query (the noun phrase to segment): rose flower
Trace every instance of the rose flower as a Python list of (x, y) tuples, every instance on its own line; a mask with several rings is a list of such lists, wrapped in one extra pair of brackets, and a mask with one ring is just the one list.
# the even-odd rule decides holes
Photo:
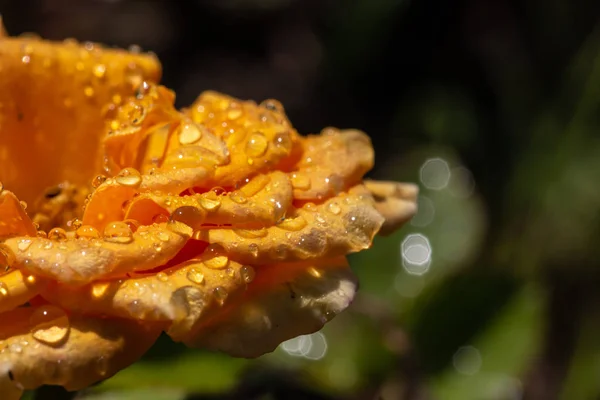
[(0, 33), (0, 276), (0, 391), (3, 399), (18, 399), (24, 390), (51, 383), (74, 391), (106, 378), (136, 361), (163, 332), (186, 345), (220, 351), (239, 357), (255, 357), (274, 350), (282, 341), (316, 331), (351, 303), (358, 285), (344, 256), (369, 248), (377, 232), (390, 233), (415, 214), (415, 185), (363, 180), (363, 175), (372, 167), (374, 156), (369, 138), (361, 131), (327, 128), (317, 135), (302, 136), (295, 131), (277, 100), (268, 100), (259, 104), (205, 91), (187, 110), (174, 109), (174, 93), (159, 85), (160, 65), (154, 56), (106, 48), (90, 43), (79, 44), (71, 39), (59, 44), (30, 37), (12, 38)]

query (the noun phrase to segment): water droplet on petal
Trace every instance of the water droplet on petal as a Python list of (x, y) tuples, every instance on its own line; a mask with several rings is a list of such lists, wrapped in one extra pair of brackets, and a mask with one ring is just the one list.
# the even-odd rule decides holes
[(63, 241), (67, 239), (67, 234), (65, 230), (61, 228), (52, 228), (48, 233), (48, 237), (50, 240), (59, 241)]
[(126, 244), (133, 241), (133, 234), (131, 230), (128, 225), (124, 222), (118, 221), (120, 222), (113, 222), (107, 225), (104, 230), (104, 239), (109, 242)]
[[(217, 209), (220, 205), (221, 203), (220, 199), (218, 199), (215, 195), (212, 199), (208, 194), (206, 195), (202, 195), (199, 199), (198, 201), (202, 208), (203, 208), (208, 211), (213, 211)], [(208, 192), (211, 193), (213, 192)]]
[(92, 184), (93, 188), (96, 188), (106, 181), (107, 177), (103, 175), (98, 175), (92, 180)]
[(259, 248), (257, 244), (255, 243), (251, 243), (248, 247), (248, 249), (250, 253), (253, 257), (257, 257), (258, 256)]
[(294, 231), (298, 231), (302, 229), (307, 225), (307, 221), (301, 216), (297, 216), (299, 217), (285, 219), (278, 224), (277, 227), (278, 227), (285, 230)]
[(254, 132), (249, 138), (246, 144), (245, 151), (248, 156), (254, 158), (260, 157), (265, 154), (268, 146), (267, 138), (260, 132)]
[(70, 328), (70, 324), (67, 314), (61, 309), (55, 306), (49, 305), (44, 305), (34, 311), (30, 318), (30, 323), (33, 327), (31, 331), (33, 337), (40, 342), (49, 345), (54, 345), (59, 343), (68, 335)]
[(224, 287), (219, 286), (215, 288), (214, 287), (213, 294), (214, 296), (217, 301), (222, 304), (224, 303), (228, 296), (228, 292), (227, 291)]
[(282, 132), (276, 134), (273, 140), (276, 149), (282, 150), (286, 152), (290, 151), (292, 147), (292, 141), (288, 132)]
[(340, 205), (336, 202), (335, 201), (328, 204), (327, 209), (330, 212), (335, 215), (339, 215), (341, 213), (341, 209)]
[(115, 179), (116, 182), (121, 185), (131, 187), (139, 187), (142, 181), (142, 178), (140, 172), (133, 168), (125, 168), (119, 172)]
[(171, 216), (171, 220), (181, 222), (195, 230), (199, 229), (205, 220), (204, 215), (204, 211), (195, 207), (191, 206), (183, 206), (178, 208), (173, 212)]
[(20, 239), (17, 245), (17, 248), (21, 251), (25, 251), (31, 246), (32, 240), (30, 239)]
[(179, 141), (181, 145), (191, 144), (196, 142), (201, 139), (202, 133), (199, 128), (195, 123), (189, 123), (183, 125), (179, 133)]
[(194, 283), (198, 284), (202, 284), (204, 281), (204, 274), (197, 268), (191, 268), (186, 275), (188, 279), (189, 280)]
[(237, 190), (235, 191), (234, 191), (229, 194), (229, 198), (236, 203), (241, 204), (245, 203), (247, 202), (247, 198), (245, 196), (241, 191)]
[(8, 287), (5, 282), (0, 282), (0, 298), (8, 296), (9, 292), (8, 291)]
[(306, 190), (310, 189), (311, 185), (311, 183), (310, 178), (302, 174), (294, 173), (293, 173), (291, 177), (291, 181), (292, 185), (295, 189), (302, 190)]
[(254, 268), (248, 265), (245, 265), (240, 268), (240, 275), (243, 281), (247, 284), (251, 283), (254, 279), (255, 275), (255, 271)]

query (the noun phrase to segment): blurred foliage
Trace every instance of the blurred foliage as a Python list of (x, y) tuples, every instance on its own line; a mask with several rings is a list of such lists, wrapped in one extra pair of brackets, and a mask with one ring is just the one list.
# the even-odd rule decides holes
[[(257, 360), (241, 360), (189, 349), (162, 339), (143, 360), (97, 386), (76, 395), (82, 399), (384, 399), (503, 400), (522, 399), (600, 399), (598, 265), (600, 154), (600, 3), (592, 0), (523, 0), (412, 0), (199, 1), (191, 2), (145, 1), (94, 1), (77, 3), (43, 0), (15, 2), (0, 1), (0, 10), (11, 33), (34, 31), (50, 39), (69, 36), (127, 47), (133, 41), (157, 52), (164, 64), (164, 83), (179, 93), (178, 104), (187, 104), (202, 90), (215, 88), (243, 98), (279, 98), (302, 133), (332, 125), (362, 128), (372, 136), (377, 156), (376, 177), (421, 183), (420, 213), (402, 231), (386, 238), (378, 238), (371, 250), (350, 257), (362, 286), (353, 307), (327, 325), (320, 336), (299, 340)], [(409, 235), (422, 235), (431, 250), (431, 260), (412, 266), (403, 261), (402, 245)], [(44, 398), (44, 388), (30, 398)]]

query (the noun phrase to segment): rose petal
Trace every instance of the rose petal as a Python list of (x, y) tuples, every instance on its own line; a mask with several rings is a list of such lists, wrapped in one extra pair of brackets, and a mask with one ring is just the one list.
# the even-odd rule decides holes
[(385, 236), (394, 232), (415, 215), (417, 211), (417, 206), (418, 186), (413, 184), (384, 181), (379, 181), (365, 180), (364, 185), (372, 194), (376, 202), (375, 207), (386, 220), (378, 234)]
[(0, 191), (0, 238), (4, 238), (21, 235), (31, 236), (35, 236), (37, 232), (32, 222), (21, 205), (18, 199), (12, 192), (6, 191)]
[(165, 263), (178, 253), (185, 244), (189, 237), (168, 229), (164, 223), (141, 227), (133, 234), (113, 238), (105, 237), (101, 239), (73, 238), (58, 242), (43, 238), (15, 238), (7, 239), (4, 243), (15, 255), (15, 265), (31, 273), (45, 277), (53, 278), (63, 283), (81, 285), (96, 279), (123, 276), (127, 273), (135, 271), (151, 269)]
[(151, 223), (153, 217), (159, 213), (169, 215), (181, 207), (193, 207), (198, 210), (198, 223), (218, 225), (228, 225), (241, 228), (256, 228), (275, 224), (291, 206), (292, 200), (292, 188), (289, 180), (285, 173), (278, 171), (265, 175), (259, 175), (236, 191), (218, 195), (212, 191), (198, 194), (183, 196), (172, 196), (150, 193), (141, 195), (133, 199), (126, 213), (125, 218), (133, 219), (145, 224)]
[(0, 276), (0, 313), (11, 310), (24, 304), (38, 294), (42, 285), (46, 283), (41, 279), (33, 275), (24, 274), (21, 270), (13, 270), (6, 274)]
[(276, 226), (258, 230), (230, 229), (212, 229), (195, 232), (197, 239), (222, 245), (231, 258), (243, 263), (254, 264), (266, 264), (275, 262), (304, 260), (339, 256), (369, 248), (373, 238), (383, 223), (383, 218), (375, 209), (371, 198), (362, 194), (342, 194), (320, 205), (308, 204), (294, 212)]
[(257, 357), (273, 350), (281, 343), (296, 336), (317, 331), (337, 314), (347, 308), (354, 296), (358, 282), (343, 257), (338, 259), (320, 260), (315, 263), (301, 263), (281, 265), (264, 266), (257, 269), (256, 279), (249, 285), (249, 289), (235, 301), (231, 303), (220, 313), (200, 324), (191, 332), (184, 334), (169, 332), (175, 340), (182, 341), (189, 346), (222, 351), (237, 357)]
[(305, 138), (302, 142), (304, 152), (301, 160), (296, 166), (296, 171), (290, 174), (294, 188), (294, 198), (306, 200), (322, 199), (336, 194), (359, 183), (365, 173), (373, 167), (374, 159), (374, 154), (370, 139), (366, 134), (357, 130), (340, 130), (333, 128), (324, 129), (321, 135), (312, 135)]
[[(3, 322), (0, 328), (0, 389), (10, 388), (14, 394), (20, 389), (33, 389), (44, 384), (64, 386), (68, 390), (77, 390), (109, 377), (137, 360), (154, 343), (161, 331), (160, 326), (142, 325), (130, 320), (92, 318), (79, 315), (68, 315), (54, 306), (46, 306), (19, 308), (0, 315)], [(44, 317), (44, 311), (48, 314), (54, 317)], [(3, 399), (6, 392), (2, 391)]]
[(82, 287), (74, 288), (59, 284), (49, 286), (43, 290), (42, 296), (53, 303), (71, 310), (124, 317), (150, 321), (173, 321), (175, 326), (170, 329), (187, 330), (201, 318), (205, 318), (209, 315), (220, 312), (222, 305), (232, 300), (245, 289), (246, 283), (241, 275), (248, 268), (236, 262), (228, 260), (221, 255), (213, 256), (205, 253), (196, 258), (185, 261), (184, 263), (160, 272), (114, 281), (99, 281)]
[(0, 102), (3, 106), (0, 113), (0, 176), (5, 186), (31, 205), (42, 190), (67, 180), (79, 186), (87, 185), (100, 166), (101, 158), (100, 140), (104, 133), (105, 118), (115, 102), (132, 94), (137, 86), (145, 79), (157, 81), (160, 76), (160, 66), (155, 56), (129, 53), (121, 50), (102, 48), (98, 45), (90, 43), (81, 46), (73, 42), (58, 43), (30, 38), (7, 38), (0, 39)]
[(244, 179), (268, 168), (276, 166), (287, 158), (295, 158), (300, 150), (298, 143), (298, 136), (285, 115), (280, 104), (275, 101), (266, 101), (259, 106), (250, 101), (242, 101), (235, 98), (214, 92), (203, 92), (190, 108), (188, 112), (193, 120), (205, 126), (225, 141), (230, 152), (231, 162), (217, 168), (214, 179), (210, 184), (214, 186), (221, 186), (226, 187), (233, 186)]

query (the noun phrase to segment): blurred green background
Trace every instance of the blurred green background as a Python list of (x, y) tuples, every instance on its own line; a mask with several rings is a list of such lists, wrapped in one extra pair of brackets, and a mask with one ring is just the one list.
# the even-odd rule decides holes
[[(378, 163), (370, 177), (420, 183), (419, 214), (396, 235), (377, 239), (371, 250), (350, 257), (362, 286), (354, 304), (318, 333), (285, 342), (276, 352), (252, 361), (183, 348), (163, 337), (143, 360), (95, 387), (73, 395), (77, 398), (94, 400), (231, 399), (440, 399), (445, 400), (600, 399), (600, 268), (598, 264), (600, 223), (600, 2), (593, 0), (293, 0), (135, 1), (0, 0), (0, 10), (10, 33), (36, 32), (46, 38), (91, 40), (124, 47), (134, 44), (157, 53), (164, 65), (164, 83), (178, 92), (178, 106), (189, 104), (202, 90), (213, 89), (244, 98), (281, 100), (297, 129), (305, 134), (329, 126), (361, 128), (372, 136)], [(68, 394), (47, 386), (28, 396), (35, 399), (70, 398)]]

